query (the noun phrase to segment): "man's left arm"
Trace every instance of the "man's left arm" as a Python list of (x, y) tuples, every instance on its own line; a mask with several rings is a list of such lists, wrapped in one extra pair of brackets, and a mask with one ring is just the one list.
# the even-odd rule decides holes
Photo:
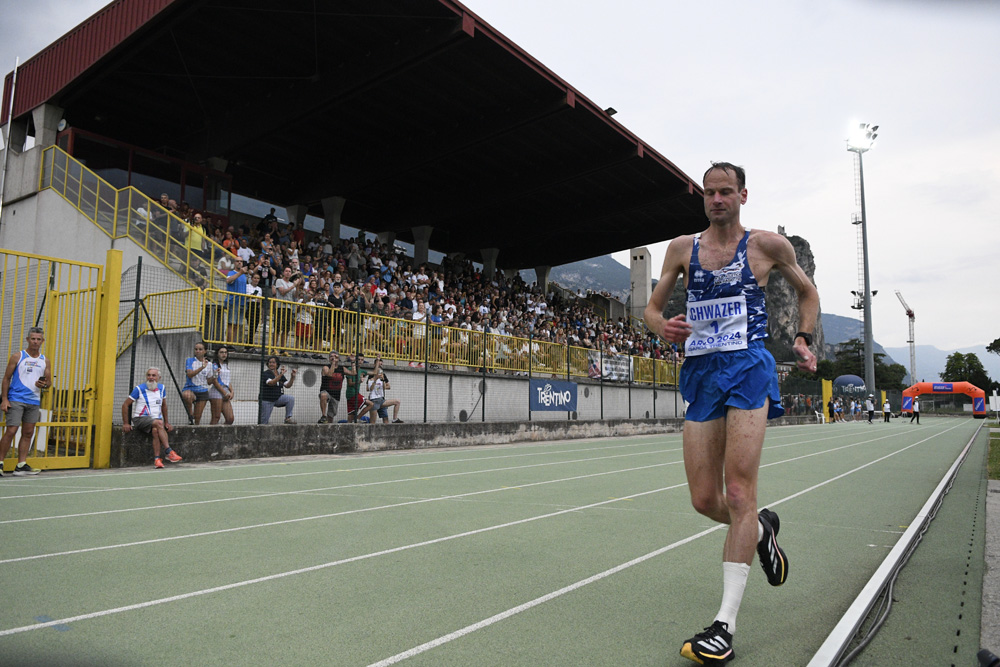
[[(798, 333), (806, 333), (811, 337), (815, 330), (818, 315), (819, 303), (818, 292), (812, 282), (797, 262), (794, 249), (788, 239), (783, 236), (771, 233), (765, 237), (765, 248), (774, 262), (774, 266), (796, 291), (798, 299), (799, 319)], [(816, 372), (817, 358), (810, 350), (808, 341), (797, 334), (792, 347), (797, 359), (797, 366), (802, 370), (809, 372)]]

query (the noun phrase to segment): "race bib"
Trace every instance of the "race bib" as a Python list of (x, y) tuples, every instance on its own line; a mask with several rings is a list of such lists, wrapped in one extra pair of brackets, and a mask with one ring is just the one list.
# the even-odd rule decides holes
[(685, 354), (691, 357), (721, 351), (747, 349), (747, 336), (748, 318), (745, 295), (687, 303), (687, 321), (692, 327), (692, 332), (685, 343)]

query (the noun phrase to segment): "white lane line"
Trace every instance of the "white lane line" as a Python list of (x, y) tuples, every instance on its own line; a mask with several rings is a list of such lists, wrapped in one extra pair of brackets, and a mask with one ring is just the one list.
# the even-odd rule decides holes
[[(682, 540), (671, 544), (567, 586), (450, 633), (377, 662), (371, 664), (367, 667), (388, 667), (494, 624), (549, 601), (620, 572), (715, 531), (727, 527), (721, 524)], [(774, 507), (876, 464), (940, 435), (939, 433), (869, 462), (774, 502), (764, 505), (768, 507)]]
[[(0, 520), (0, 525), (41, 520), (73, 518), (137, 511), (144, 511), (241, 500), (250, 500), (269, 497), (335, 490), (381, 484), (412, 481), (410, 478), (377, 482), (318, 488), (312, 490), (264, 493), (227, 498), (166, 504), (81, 513), (4, 520)], [(81, 491), (34, 494), (6, 497), (7, 499), (20, 498), (33, 498), (90, 493), (161, 489), (170, 489), (187, 486), (246, 481), (271, 480), (312, 475), (338, 474), (408, 467), (412, 464), (394, 464), (385, 466), (378, 466), (262, 476), (258, 477), (197, 481), (124, 488), (92, 489)], [(548, 465), (557, 465), (587, 461), (595, 461), (624, 456), (677, 452), (680, 448), (674, 448), (605, 457), (591, 457), (566, 461), (557, 461), (539, 464), (445, 474), (423, 478), (427, 479), (520, 469)], [(768, 450), (815, 443), (840, 438), (833, 436), (764, 447)], [(484, 461), (539, 455), (543, 453), (530, 453), (516, 455), (452, 460), (447, 463), (457, 462)], [(631, 445), (591, 448), (562, 452), (572, 454), (583, 452), (617, 449)], [(435, 462), (422, 462), (414, 465), (428, 465)]]
[(16, 519), (0, 520), (0, 525), (6, 524), (107, 515), (139, 511), (146, 511), (245, 500), (253, 500), (271, 497), (297, 495), (356, 488), (361, 488), (418, 481), (512, 471), (569, 464), (574, 464), (668, 453), (680, 450), (660, 450), (647, 452), (634, 452), (598, 457), (530, 464), (497, 468), (449, 473), (419, 477), (400, 478), (370, 482), (363, 482), (301, 490), (263, 493), (198, 501), (190, 501), (152, 506), (146, 506), (60, 515), (53, 515)]
[[(572, 454), (673, 443), (633, 443), (620, 445), (553, 452), (535, 452), (467, 458), (382, 465), (360, 466), (354, 465), (359, 459), (346, 460), (342, 459), (335, 460), (351, 466), (346, 468), (249, 477), (225, 478), (184, 482), (178, 482), (131, 487), (106, 487), (82, 489), (73, 491), (29, 493), (21, 495), (1, 496), (4, 500), (23, 499), (35, 499), (45, 497), (112, 492), (154, 490), (249, 481), (272, 480), (308, 476), (334, 474), (348, 472), (359, 472), (376, 471), (429, 465), (488, 461), (535, 456), (548, 456), (556, 454)], [(185, 472), (220, 470), (220, 467), (207, 465), (201, 468), (196, 467), (184, 468)], [(34, 479), (31, 486), (36, 488), (39, 483), (55, 478), (48, 476)], [(653, 450), (647, 453), (680, 451), (675, 448), (665, 450)], [(148, 471), (148, 474), (165, 474), (158, 471)], [(293, 465), (292, 462), (273, 465)], [(327, 459), (323, 462), (328, 463), (335, 459)], [(59, 479), (68, 479), (67, 475)]]
[[(349, 484), (303, 490), (263, 493), (206, 500), (163, 504), (70, 514), (0, 520), (0, 525), (11, 523), (21, 523), (57, 519), (64, 519), (117, 514), (138, 511), (147, 511), (235, 501), (252, 500), (280, 496), (288, 496), (415, 481), (414, 477), (373, 482)], [(425, 477), (420, 479), (433, 479), (526, 469), (530, 468), (586, 462), (680, 451), (679, 449), (664, 449), (645, 452), (636, 452), (609, 456), (557, 461), (536, 464), (451, 473)], [(297, 476), (353, 472), (353, 469), (343, 470), (301, 473), (293, 473), (286, 475), (265, 476), (258, 479), (270, 480)], [(774, 449), (792, 446), (810, 444), (832, 439), (839, 439), (838, 435), (795, 443), (769, 446), (764, 449)], [(163, 487), (185, 486), (191, 484), (209, 484), (213, 481), (171, 484)], [(512, 457), (489, 457), (481, 460), (503, 459)], [(599, 450), (615, 449), (618, 447), (599, 448)], [(383, 468), (407, 467), (392, 465)], [(875, 440), (870, 440), (860, 444), (864, 444)], [(223, 480), (227, 481), (244, 481), (242, 480)]]
[[(682, 460), (631, 468), (576, 476), (560, 479), (520, 484), (446, 496), (419, 499), (384, 505), (310, 516), (202, 532), (109, 545), (5, 559), (0, 560), (2, 564), (115, 549), (223, 534), (343, 516), (448, 500), (465, 499), (476, 496), (551, 484), (573, 481), (615, 474), (632, 472), (673, 465), (681, 464)], [(580, 508), (570, 507), (566, 511), (572, 511)]]
[[(616, 498), (487, 527), (366, 554), (321, 564), (211, 588), (110, 609), (24, 626), (0, 630), (0, 637), (116, 614), (160, 605), (168, 603), (280, 579), (295, 575), (313, 572), (344, 564), (351, 563), (431, 545), (533, 522), (538, 520), (555, 517), (679, 488), (685, 487), (687, 482)], [(664, 552), (725, 527), (721, 525), (706, 530), (609, 570), (579, 582), (576, 588), (598, 580)], [(806, 491), (818, 488), (835, 480), (906, 450), (921, 443), (916, 443), (848, 472), (816, 485)], [(542, 603), (533, 601), (514, 609), (522, 611)], [(570, 591), (568, 588), (542, 597), (552, 599)], [(451, 635), (453, 639), (468, 633), (461, 630)], [(856, 443), (828, 451), (834, 451), (866, 443)], [(416, 655), (412, 652), (422, 647), (417, 647), (406, 653)], [(785, 501), (781, 500), (770, 505), (775, 506)], [(428, 650), (434, 646), (429, 646), (417, 652)], [(787, 498), (790, 499), (805, 492), (801, 492)], [(784, 462), (776, 462), (767, 465), (777, 465)], [(539, 485), (546, 482), (539, 482), (534, 485)]]
[(477, 529), (370, 553), (248, 580), (120, 607), (24, 626), (0, 630), (0, 637), (51, 627), (57, 625), (98, 618), (129, 611), (147, 608), (164, 604), (280, 579), (301, 574), (314, 572), (341, 565), (352, 563), (472, 536), (598, 507), (608, 504), (650, 495), (685, 486), (685, 483), (674, 485), (580, 506), (536, 516)]

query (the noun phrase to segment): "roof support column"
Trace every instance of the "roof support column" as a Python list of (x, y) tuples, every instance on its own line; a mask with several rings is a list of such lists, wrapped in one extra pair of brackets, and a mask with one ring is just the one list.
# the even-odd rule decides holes
[(429, 240), (434, 228), (431, 226), (418, 226), (411, 229), (414, 239), (414, 266), (418, 266), (421, 264), (427, 263), (428, 259), (429, 245)]
[(64, 110), (61, 108), (51, 104), (44, 104), (32, 110), (32, 116), (35, 132), (35, 146), (44, 148), (55, 144), (57, 132), (58, 122), (62, 119)]
[(496, 270), (496, 261), (499, 251), (497, 247), (480, 249), (483, 262), (483, 273), (484, 277), (491, 279), (494, 277)]
[[(8, 125), (4, 126), (0, 126), (0, 132), (5, 139), (7, 139), (15, 154), (23, 153), (23, 149), (27, 136), (28, 126), (26, 118), (14, 121), (9, 121)], [(8, 131), (10, 136), (7, 136)]]
[(324, 215), (324, 232), (336, 243), (340, 241), (340, 230), (342, 218), (342, 213), (347, 200), (344, 197), (334, 196), (321, 199), (322, 203)]
[(297, 205), (286, 206), (286, 211), (289, 217), (289, 222), (293, 224), (303, 224), (309, 207), (299, 204)]
[(536, 282), (543, 295), (547, 293), (548, 289), (549, 274), (551, 270), (551, 266), (535, 266)]

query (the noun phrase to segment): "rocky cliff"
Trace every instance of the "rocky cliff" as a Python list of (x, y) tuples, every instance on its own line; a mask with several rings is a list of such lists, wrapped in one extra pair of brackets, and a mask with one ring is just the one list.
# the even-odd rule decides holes
[[(768, 328), (769, 338), (766, 345), (778, 362), (789, 362), (793, 360), (792, 343), (799, 326), (797, 298), (793, 289), (776, 270), (771, 274), (766, 290), (766, 300), (768, 312)], [(808, 241), (798, 236), (787, 237), (795, 250), (797, 261), (815, 285), (815, 260)], [(663, 313), (667, 318), (685, 312), (685, 295), (682, 283), (679, 279)], [(818, 316), (812, 349), (819, 359), (826, 358), (821, 318)], [(779, 234), (784, 232), (779, 228)]]

